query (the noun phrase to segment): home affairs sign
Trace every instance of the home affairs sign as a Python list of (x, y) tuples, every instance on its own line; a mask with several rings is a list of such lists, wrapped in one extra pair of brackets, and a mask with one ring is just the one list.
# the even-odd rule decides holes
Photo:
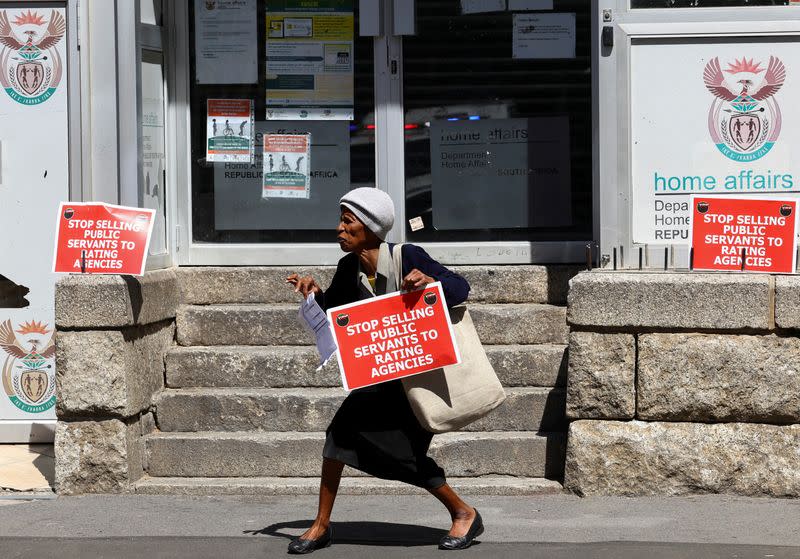
[(800, 113), (796, 102), (800, 89), (800, 45), (793, 42), (741, 42), (664, 43), (650, 42), (633, 45), (631, 60), (631, 139), (632, 231), (634, 244), (690, 244), (691, 195), (800, 197), (800, 160), (792, 156), (791, 149), (800, 143)]

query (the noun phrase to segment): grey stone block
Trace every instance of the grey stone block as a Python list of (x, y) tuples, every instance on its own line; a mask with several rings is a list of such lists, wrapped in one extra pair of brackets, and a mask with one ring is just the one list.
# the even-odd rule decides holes
[(800, 276), (792, 275), (794, 276), (775, 276), (775, 319), (776, 325), (780, 328), (795, 329), (800, 329)]
[[(324, 433), (289, 432), (285, 433), (157, 433), (146, 438), (148, 455), (149, 475), (156, 477), (306, 477), (319, 475)], [(563, 467), (564, 435), (559, 433), (543, 435), (522, 432), (518, 433), (450, 433), (434, 437), (430, 453), (451, 476), (466, 477), (485, 475), (508, 475), (526, 477), (559, 477)], [(363, 475), (353, 469), (347, 475)]]
[(212, 346), (217, 345), (307, 345), (313, 343), (313, 337), (299, 323), (297, 315), (298, 305), (277, 304), (273, 305), (258, 304), (246, 305), (181, 306), (178, 310), (176, 319), (178, 343), (185, 346), (192, 345)]
[(582, 496), (605, 495), (634, 496), (716, 493), (746, 496), (800, 497), (800, 425), (784, 426), (735, 423), (718, 424), (642, 422), (638, 421), (624, 422), (581, 420), (570, 424), (565, 472), (565, 488)]
[[(194, 346), (190, 347), (175, 347), (166, 354), (166, 372), (167, 386), (173, 388), (204, 387), (241, 387), (264, 388), (315, 387), (341, 387), (341, 376), (335, 359), (330, 360), (321, 371), (317, 372), (318, 356), (316, 349), (310, 346), (276, 346), (268, 347), (246, 346)], [(564, 386), (566, 382), (566, 345), (545, 345), (484, 346), (488, 356), (504, 386)]]
[[(237, 305), (180, 306), (177, 313), (178, 343), (185, 346), (246, 345), (310, 345), (314, 339), (298, 322), (296, 305), (272, 304)], [(469, 307), (477, 331), (484, 344), (532, 344), (545, 343), (566, 344), (568, 330), (565, 321), (565, 308), (548, 305), (530, 304), (498, 304), (488, 305), (476, 304)]]
[(684, 334), (648, 334), (639, 336), (639, 357), (637, 387), (638, 403), (637, 418), (647, 420), (717, 422), (800, 423), (800, 339), (768, 336)]
[(574, 419), (630, 419), (634, 417), (636, 409), (635, 379), (636, 357), (636, 343), (633, 335), (625, 334), (608, 334), (585, 332), (572, 332), (570, 336), (566, 412), (568, 417)]
[(285, 281), (286, 277), (294, 273), (304, 276), (311, 275), (323, 289), (329, 285), (335, 271), (335, 266), (312, 267), (297, 266), (299, 267), (181, 267), (176, 270), (180, 291), (181, 303), (206, 305), (211, 304), (240, 303), (298, 303), (302, 299)]
[(670, 273), (595, 272), (583, 272), (571, 280), (567, 320), (573, 325), (589, 327), (719, 329), (766, 329), (770, 328), (769, 277), (753, 275)]
[(486, 265), (482, 266), (459, 266), (451, 268), (456, 272), (462, 275), (469, 283), (471, 287), (468, 302), (475, 303), (479, 302), (496, 303), (549, 303), (549, 296), (548, 269), (543, 266), (499, 266)]
[(132, 416), (148, 408), (152, 401), (152, 396), (164, 387), (164, 355), (173, 344), (174, 325), (171, 321), (117, 330), (61, 331), (56, 334), (56, 376), (57, 398), (56, 410), (59, 418), (83, 417), (92, 415), (126, 417)]
[(531, 304), (493, 304), (479, 305), (469, 305), (469, 310), (482, 343), (487, 344), (567, 344), (568, 332), (565, 317), (566, 308), (549, 305)]
[(177, 347), (168, 352), (166, 358), (166, 370), (167, 386), (174, 388), (197, 387), (241, 387), (264, 388), (301, 387), (332, 387), (341, 386), (341, 377), (336, 359), (331, 359), (320, 372), (315, 371), (319, 360), (316, 348), (311, 346), (276, 346), (268, 347), (246, 346), (224, 346), (216, 347), (197, 346), (193, 347)]
[(55, 295), (56, 323), (59, 328), (106, 328), (148, 324), (174, 318), (178, 302), (178, 286), (175, 269), (168, 269), (148, 272), (142, 277), (111, 275), (68, 275), (57, 282)]
[[(157, 405), (158, 425), (163, 432), (216, 431), (324, 431), (347, 394), (341, 389), (308, 388), (298, 389), (246, 389), (216, 388), (201, 389), (166, 390), (160, 396)], [(487, 416), (465, 428), (470, 431), (509, 431), (513, 430), (546, 431), (565, 430), (564, 405), (564, 392), (560, 389), (536, 388), (512, 388), (507, 390), (507, 401)]]
[(489, 359), (503, 386), (508, 387), (520, 386), (561, 387), (566, 385), (567, 369), (566, 346), (557, 344), (542, 344), (538, 345), (485, 345), (484, 348)]
[[(316, 477), (305, 477), (207, 478), (149, 477), (136, 482), (135, 493), (151, 495), (216, 496), (228, 495), (253, 496), (318, 495), (320, 480)], [(551, 495), (564, 493), (560, 482), (543, 478), (523, 478), (503, 476), (486, 476), (477, 478), (447, 477), (448, 484), (461, 495), (488, 496), (528, 496)], [(374, 478), (352, 477), (343, 477), (338, 491), (338, 495), (428, 495), (427, 491), (405, 483)]]
[(85, 493), (117, 493), (129, 491), (132, 483), (142, 476), (142, 459), (140, 449), (140, 426), (136, 422), (128, 423), (115, 419), (97, 421), (57, 422), (54, 449), (56, 458), (55, 463), (55, 479), (56, 491), (61, 495), (73, 495)]

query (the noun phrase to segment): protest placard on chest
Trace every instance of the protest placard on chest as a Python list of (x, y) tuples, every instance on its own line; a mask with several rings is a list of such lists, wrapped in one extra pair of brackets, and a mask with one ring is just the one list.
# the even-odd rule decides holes
[(347, 391), (426, 372), (450, 365), (460, 363), (460, 355), (454, 340), (452, 327), (440, 282), (435, 282), (422, 289), (406, 293), (395, 293), (329, 309), (328, 314), (331, 329), (338, 346), (338, 359), (344, 387)]

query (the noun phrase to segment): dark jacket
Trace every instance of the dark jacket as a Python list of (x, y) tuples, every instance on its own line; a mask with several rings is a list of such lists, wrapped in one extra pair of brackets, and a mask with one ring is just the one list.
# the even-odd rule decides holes
[[(404, 244), (402, 249), (403, 277), (415, 268), (437, 281), (441, 282), (448, 308), (466, 301), (470, 288), (467, 281), (460, 275), (448, 269), (435, 260), (424, 250), (416, 245)], [(358, 276), (359, 262), (356, 253), (350, 253), (340, 259), (334, 276), (328, 289), (317, 300), (323, 309), (327, 309), (360, 300), (359, 291)], [(390, 243), (389, 248), (393, 249), (394, 245)]]

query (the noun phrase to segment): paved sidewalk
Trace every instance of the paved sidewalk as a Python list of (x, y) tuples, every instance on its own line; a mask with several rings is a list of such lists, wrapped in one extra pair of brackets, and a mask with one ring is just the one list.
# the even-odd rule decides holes
[[(534, 497), (474, 497), (469, 500), (481, 511), (487, 528), (479, 544), (461, 555), (479, 557), (635, 559), (716, 557), (735, 558), (800, 558), (800, 500), (753, 499), (712, 496), (685, 498), (578, 498), (566, 495)], [(317, 508), (314, 497), (235, 498), (131, 496), (65, 497), (0, 506), (0, 558), (58, 557), (62, 559), (104, 557), (119, 559), (138, 557), (158, 558), (283, 557), (289, 539), (303, 532)], [(341, 496), (334, 512), (334, 546), (316, 553), (315, 557), (387, 558), (400, 557), (442, 557), (435, 544), (449, 526), (446, 512), (434, 499), (424, 497)]]

